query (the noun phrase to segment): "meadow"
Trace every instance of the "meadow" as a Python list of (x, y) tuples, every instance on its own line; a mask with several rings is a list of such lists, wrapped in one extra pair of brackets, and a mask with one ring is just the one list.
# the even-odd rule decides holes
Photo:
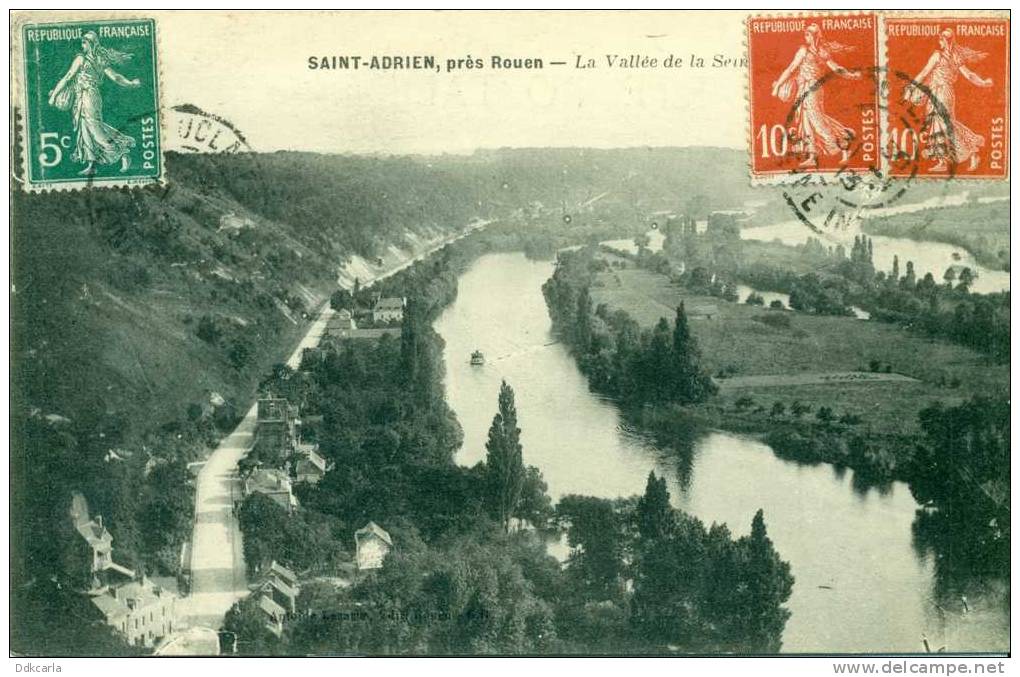
[[(633, 267), (601, 273), (591, 289), (594, 303), (624, 310), (643, 326), (651, 326), (662, 317), (672, 318), (678, 305), (683, 301), (700, 348), (703, 364), (721, 386), (719, 395), (705, 408), (732, 411), (742, 399), (741, 417), (764, 417), (778, 401), (788, 410), (794, 401), (809, 406), (812, 412), (827, 406), (838, 416), (849, 414), (861, 417), (863, 429), (879, 434), (910, 434), (919, 431), (917, 412), (935, 401), (956, 404), (973, 395), (1008, 392), (1009, 383), (1008, 367), (996, 364), (969, 348), (919, 336), (897, 326), (847, 317), (809, 315), (787, 310), (773, 310), (691, 293), (661, 275)], [(835, 379), (824, 385), (812, 383), (818, 374), (877, 371), (901, 375), (910, 379), (857, 380)], [(800, 384), (779, 385), (788, 379), (760, 379), (758, 384), (747, 377), (802, 375)], [(726, 378), (740, 378), (739, 387), (726, 387)], [(778, 322), (766, 318), (782, 315), (789, 319)]]

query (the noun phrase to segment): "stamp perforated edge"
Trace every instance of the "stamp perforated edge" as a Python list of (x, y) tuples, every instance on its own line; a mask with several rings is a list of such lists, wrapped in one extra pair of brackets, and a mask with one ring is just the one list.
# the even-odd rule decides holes
[[(19, 11), (14, 13), (10, 25), (11, 56), (10, 69), (11, 94), (12, 134), (10, 151), (11, 157), (12, 184), (25, 193), (49, 193), (72, 192), (101, 188), (124, 189), (139, 189), (151, 186), (166, 187), (166, 160), (165, 156), (166, 116), (161, 37), (158, 19), (152, 16), (111, 12), (86, 11), (70, 13), (51, 11)], [(57, 184), (32, 184), (29, 180), (28, 155), (26, 148), (28, 118), (25, 108), (27, 93), (23, 66), (25, 57), (22, 37), (24, 26), (33, 24), (91, 22), (100, 21), (152, 21), (154, 33), (154, 52), (157, 126), (160, 140), (159, 147), (160, 169), (158, 177), (99, 178), (89, 177)], [(20, 175), (13, 174), (15, 166), (19, 169)]]
[[(747, 65), (747, 74), (744, 80), (745, 122), (745, 148), (747, 155), (747, 167), (750, 184), (754, 187), (776, 187), (789, 186), (807, 176), (818, 177), (828, 180), (836, 180), (839, 170), (797, 173), (783, 172), (768, 174), (762, 174), (755, 172), (753, 164), (753, 126), (751, 116), (752, 99), (751, 86), (751, 70), (750, 27), (752, 20), (761, 18), (792, 19), (826, 16), (830, 17), (875, 16), (876, 64), (883, 46), (879, 43), (881, 36), (879, 32), (880, 14), (879, 10), (859, 10), (837, 11), (818, 10), (809, 12), (769, 12), (748, 14), (744, 22), (743, 39)], [(875, 102), (881, 114), (879, 97), (876, 92)]]
[[(879, 13), (879, 65), (887, 69), (888, 63), (888, 45), (885, 39), (885, 22), (889, 20), (1000, 20), (1005, 22), (1007, 27), (1007, 49), (1012, 35), (1009, 11), (993, 10), (955, 11), (937, 10), (917, 10), (915, 11), (884, 11)], [(1009, 132), (1005, 157), (1007, 161), (1005, 175), (976, 175), (957, 172), (942, 176), (930, 174), (916, 174), (909, 181), (939, 181), (944, 182), (961, 181), (968, 185), (991, 183), (1009, 182), (1012, 169), (1009, 150), (1012, 143), (1012, 136)], [(1010, 61), (1008, 53), (1005, 60), (1005, 69), (1004, 78), (1006, 90), (1006, 101), (1005, 110), (1007, 131), (1011, 132), (1010, 125)], [(880, 117), (880, 126), (883, 140), (888, 138), (888, 116), (884, 112)], [(888, 110), (888, 101), (880, 102), (880, 112)]]

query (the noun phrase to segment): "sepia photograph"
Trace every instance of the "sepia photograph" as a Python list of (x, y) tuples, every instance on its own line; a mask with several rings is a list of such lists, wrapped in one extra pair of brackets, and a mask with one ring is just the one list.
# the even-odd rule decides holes
[(10, 18), (9, 370), (9, 643), (11, 672), (73, 671), (72, 657), (105, 657), (104, 671), (189, 670), (200, 664), (140, 657), (715, 657), (721, 670), (735, 657), (826, 659), (816, 673), (926, 673), (950, 654), (962, 674), (1002, 674), (1010, 651), (1010, 11), (832, 11), (796, 6), (787, 10), (621, 11), (11, 10)]

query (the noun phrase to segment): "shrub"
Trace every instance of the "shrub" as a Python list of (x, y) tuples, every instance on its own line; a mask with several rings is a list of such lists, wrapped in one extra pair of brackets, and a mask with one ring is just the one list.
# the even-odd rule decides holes
[(754, 401), (750, 396), (746, 396), (746, 395), (739, 398), (735, 401), (734, 406), (736, 410), (741, 411), (749, 408), (754, 405)]
[(217, 343), (221, 337), (222, 333), (214, 319), (207, 315), (203, 315), (200, 319), (196, 331), (196, 335), (205, 342), (213, 345)]

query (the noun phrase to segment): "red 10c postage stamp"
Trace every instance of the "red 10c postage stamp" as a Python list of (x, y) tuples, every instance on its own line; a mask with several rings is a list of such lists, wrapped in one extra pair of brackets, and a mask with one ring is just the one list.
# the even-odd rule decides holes
[(883, 30), (888, 72), (888, 104), (884, 153), (890, 160), (890, 176), (907, 176), (994, 179), (1008, 177), (1009, 122), (1009, 20), (1004, 18), (923, 17), (883, 18)]
[(837, 174), (843, 172), (867, 172), (879, 168), (881, 147), (878, 90), (875, 76), (878, 60), (878, 20), (875, 14), (847, 14), (750, 17), (747, 24), (748, 35), (751, 174), (753, 178), (764, 179), (813, 174)]

